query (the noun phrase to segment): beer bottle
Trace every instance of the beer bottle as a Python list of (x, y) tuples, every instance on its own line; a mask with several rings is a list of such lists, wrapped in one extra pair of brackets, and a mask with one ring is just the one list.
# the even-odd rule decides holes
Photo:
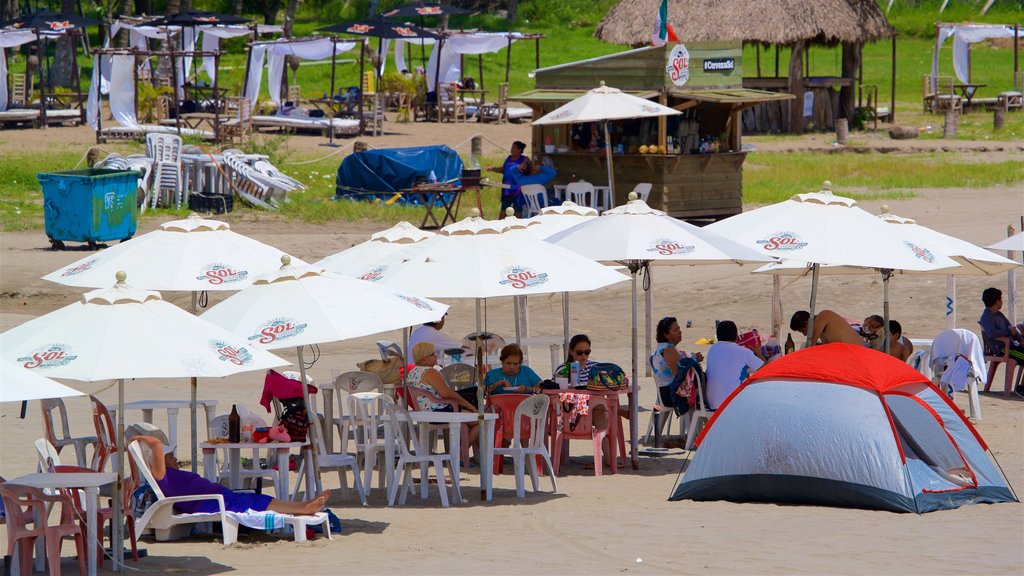
[(228, 439), (230, 443), (240, 443), (240, 437), (241, 425), (240, 416), (235, 405), (232, 405), (232, 410), (228, 419)]
[(787, 333), (787, 338), (784, 349), (786, 355), (790, 354), (791, 352), (795, 351), (795, 344), (793, 339), (791, 333)]

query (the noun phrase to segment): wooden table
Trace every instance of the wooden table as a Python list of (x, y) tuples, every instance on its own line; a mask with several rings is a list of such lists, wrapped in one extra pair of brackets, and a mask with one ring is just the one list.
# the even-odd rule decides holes
[(308, 100), (316, 109), (324, 113), (325, 117), (332, 118), (358, 117), (358, 109), (351, 109), (351, 105), (349, 101), (344, 99), (318, 98)]
[(481, 117), (480, 109), (485, 105), (486, 95), (488, 90), (480, 88), (459, 88), (455, 90), (458, 99), (464, 102), (467, 95), (471, 96), (473, 103), (476, 107), (476, 111), (472, 116), (479, 121)]
[(59, 106), (48, 105), (48, 108), (53, 108), (57, 107), (65, 109), (78, 108), (82, 108), (82, 103), (87, 100), (87, 94), (69, 93), (64, 92), (60, 93), (50, 93), (46, 94), (46, 98), (53, 101), (54, 104)]
[[(455, 222), (461, 200), (461, 196), (464, 190), (460, 188), (436, 186), (423, 186), (401, 191), (403, 195), (409, 195), (418, 196), (426, 211), (423, 219), (419, 227), (423, 229), (435, 229), (444, 227), (448, 222)], [(433, 210), (439, 203), (444, 212), (439, 222)], [(432, 221), (432, 225), (427, 224)]]
[(308, 441), (300, 442), (279, 442), (257, 443), (250, 442), (230, 443), (200, 443), (203, 455), (204, 477), (212, 482), (219, 482), (216, 461), (216, 449), (228, 449), (229, 481), (229, 489), (236, 490), (241, 488), (241, 449), (267, 449), (276, 451), (278, 468), (277, 473), (278, 478), (275, 482), (275, 492), (278, 499), (287, 501), (290, 497), (289, 482), (289, 454), (292, 449), (297, 448), (301, 450), (305, 466), (306, 480), (306, 486), (316, 486), (316, 472), (313, 467), (311, 447)]
[[(95, 576), (97, 560), (96, 556), (97, 548), (97, 516), (99, 487), (114, 483), (118, 477), (112, 473), (98, 473), (37, 473), (25, 475), (9, 481), (9, 483), (41, 489), (81, 489), (86, 493), (87, 529), (86, 541), (87, 569), (89, 576)], [(37, 554), (36, 568), (39, 572), (44, 570), (43, 561), (45, 554)], [(44, 543), (42, 538), (39, 543)]]
[(979, 84), (966, 83), (962, 84), (954, 84), (954, 89), (960, 92), (961, 97), (963, 98), (965, 107), (970, 106), (973, 98), (978, 88), (982, 88), (987, 86), (987, 84)]
[(214, 123), (218, 115), (213, 113), (199, 112), (194, 112), (192, 113), (184, 113), (180, 115), (181, 124), (188, 128), (197, 130), (200, 129), (203, 123), (207, 123), (212, 131), (215, 129)]

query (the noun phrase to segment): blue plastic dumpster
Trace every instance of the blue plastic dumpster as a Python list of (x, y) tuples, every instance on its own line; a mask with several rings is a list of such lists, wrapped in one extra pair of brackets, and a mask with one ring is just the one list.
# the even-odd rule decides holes
[(137, 229), (137, 181), (141, 174), (135, 171), (100, 169), (85, 169), (36, 174), (43, 190), (45, 231), (54, 249), (63, 249), (65, 241), (85, 242), (95, 249), (97, 242), (130, 239)]

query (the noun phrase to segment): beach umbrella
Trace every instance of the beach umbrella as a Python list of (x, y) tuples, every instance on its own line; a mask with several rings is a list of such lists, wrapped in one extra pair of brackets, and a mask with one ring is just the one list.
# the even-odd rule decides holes
[[(304, 265), (292, 265), (289, 257), (283, 256), (280, 269), (258, 276), (250, 287), (226, 299), (203, 314), (202, 318), (226, 329), (256, 346), (268, 350), (295, 347), (302, 381), (306, 381), (303, 346), (346, 340), (439, 320), (445, 315), (448, 306), (388, 287), (330, 273), (319, 267)], [(306, 405), (310, 406), (307, 388), (302, 387)], [(310, 428), (315, 435), (319, 430), (314, 426)]]
[(387, 256), (405, 248), (412, 244), (418, 243), (435, 235), (435, 233), (419, 229), (407, 222), (403, 221), (388, 229), (372, 234), (370, 240), (355, 245), (323, 259), (313, 264), (332, 272), (342, 274), (367, 262)]
[(394, 9), (382, 13), (381, 16), (387, 18), (406, 18), (436, 16), (467, 15), (475, 11), (448, 4), (441, 4), (416, 1)]
[[(378, 16), (362, 20), (343, 23), (317, 29), (318, 32), (327, 32), (348, 34), (378, 39), (378, 60), (382, 60), (384, 41), (394, 39), (440, 39), (439, 35), (429, 30), (410, 24), (391, 21), (386, 19), (382, 16)], [(383, 66), (379, 66), (375, 73), (376, 78), (383, 74)]]
[(811, 266), (812, 282), (810, 301), (810, 318), (807, 330), (807, 345), (811, 345), (818, 278), (822, 265), (832, 265), (864, 267), (880, 270), (883, 281), (886, 342), (888, 338), (888, 280), (894, 270), (921, 271), (955, 268), (957, 263), (936, 251), (932, 242), (923, 243), (908, 233), (909, 227), (891, 225), (858, 207), (856, 200), (832, 194), (830, 181), (825, 181), (820, 192), (797, 194), (785, 201), (742, 213), (709, 225), (706, 229), (730, 238), (750, 249), (785, 260), (797, 260)]
[(609, 193), (614, 199), (614, 177), (612, 149), (607, 121), (679, 115), (681, 111), (623, 92), (618, 89), (607, 86), (602, 80), (598, 87), (554, 110), (532, 123), (536, 126), (568, 124), (590, 122), (602, 122), (605, 138), (605, 148), (609, 186)]
[(159, 27), (160, 26), (171, 26), (194, 27), (224, 25), (236, 25), (249, 23), (251, 19), (239, 16), (197, 10), (182, 11), (168, 16), (160, 17), (146, 23), (147, 26)]
[[(249, 286), (258, 275), (278, 268), (283, 251), (232, 231), (228, 223), (203, 218), (194, 213), (185, 219), (166, 222), (157, 229), (83, 258), (61, 269), (46, 275), (42, 279), (69, 286), (97, 288), (109, 285), (109, 280), (119, 270), (132, 270), (132, 285), (144, 289), (166, 291), (187, 291), (192, 293), (191, 312), (196, 315), (200, 291), (237, 291)], [(191, 411), (192, 468), (195, 473), (198, 461), (197, 446), (197, 383), (193, 377), (191, 385)]]
[(622, 264), (630, 270), (632, 282), (631, 298), (632, 342), (631, 355), (632, 365), (631, 380), (633, 399), (630, 423), (631, 433), (631, 456), (634, 469), (638, 468), (638, 390), (639, 368), (638, 350), (637, 279), (641, 273), (648, 274), (650, 265), (682, 265), (741, 264), (770, 261), (771, 258), (714, 233), (668, 216), (665, 212), (651, 208), (634, 193), (629, 193), (629, 203), (606, 211), (600, 216), (550, 236), (545, 240), (554, 245), (569, 249), (597, 261)]
[(84, 393), (64, 385), (29, 369), (25, 368), (24, 363), (17, 363), (0, 358), (0, 402), (9, 402), (80, 396), (84, 395)]
[[(1000, 241), (989, 245), (986, 248), (997, 250), (1003, 250), (1010, 252), (1016, 251), (1021, 253), (1022, 262), (1024, 262), (1024, 231)], [(1017, 299), (1016, 280), (1013, 271), (1008, 271), (1008, 286), (1009, 298), (1008, 315), (1012, 323), (1016, 321), (1016, 309)], [(1006, 256), (1010, 256), (1009, 252)]]
[(990, 249), (1012, 251), (1024, 251), (1024, 232), (1020, 232), (1020, 233), (989, 245), (985, 247)]
[(563, 230), (570, 228), (598, 216), (597, 210), (592, 208), (578, 205), (571, 201), (567, 201), (558, 206), (549, 206), (542, 209), (540, 213), (529, 220), (535, 220), (538, 224), (528, 228), (530, 232), (543, 239)]
[[(113, 503), (115, 518), (120, 517), (122, 500), (124, 449), (124, 380), (136, 378), (219, 377), (287, 365), (285, 361), (208, 322), (164, 301), (158, 292), (137, 289), (125, 284), (125, 272), (118, 272), (114, 287), (87, 292), (80, 301), (24, 323), (0, 335), (0, 358), (20, 364), (38, 374), (87, 382), (118, 380), (117, 441), (117, 481)], [(122, 524), (115, 521), (115, 562), (120, 563), (123, 558)]]
[(57, 13), (50, 11), (40, 11), (0, 23), (0, 28), (7, 28), (17, 30), (33, 30), (39, 33), (61, 33), (70, 29), (98, 26), (102, 23), (97, 20), (80, 16), (73, 14)]

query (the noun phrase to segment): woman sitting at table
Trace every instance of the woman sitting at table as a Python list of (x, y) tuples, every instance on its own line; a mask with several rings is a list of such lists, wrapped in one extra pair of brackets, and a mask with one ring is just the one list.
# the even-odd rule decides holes
[[(570, 339), (567, 360), (555, 372), (556, 376), (568, 378), (570, 374), (569, 365), (573, 362), (579, 362), (578, 383), (577, 388), (585, 388), (589, 381), (591, 367), (598, 363), (590, 359), (591, 351), (591, 342), (588, 336), (584, 334), (577, 334)], [(606, 426), (608, 417), (600, 406), (596, 406), (591, 415), (593, 424), (600, 429)]]
[(513, 343), (503, 347), (500, 352), (501, 367), (492, 369), (485, 374), (484, 383), (486, 394), (524, 393), (522, 394), (538, 393), (541, 379), (531, 368), (523, 364), (524, 355), (520, 345)]
[[(410, 369), (406, 381), (407, 385), (424, 393), (413, 396), (419, 411), (450, 412), (455, 411), (455, 404), (465, 411), (476, 412), (476, 407), (452, 389), (434, 367), (438, 361), (434, 345), (428, 342), (422, 342), (412, 347), (412, 354), (415, 366)], [(476, 422), (468, 423), (468, 444), (475, 447), (479, 431)]]
[[(659, 404), (662, 409), (670, 409), (675, 405), (670, 385), (677, 375), (678, 365), (681, 359), (689, 356), (676, 348), (682, 339), (681, 329), (675, 317), (665, 317), (659, 321), (656, 327), (656, 338), (657, 346), (650, 359), (653, 376), (659, 392)], [(699, 352), (691, 356), (699, 362), (703, 360), (703, 356)]]
[[(312, 515), (322, 510), (330, 496), (329, 491), (325, 491), (315, 498), (307, 501), (284, 501), (265, 495), (246, 492), (236, 492), (218, 483), (212, 482), (192, 472), (179, 470), (179, 463), (174, 454), (174, 446), (165, 446), (160, 439), (152, 436), (141, 435), (135, 437), (144, 447), (143, 453), (148, 456), (149, 468), (159, 487), (166, 497), (204, 495), (219, 495), (223, 497), (225, 510), (241, 513), (249, 511), (267, 511), (295, 515)], [(174, 503), (174, 509), (180, 513), (219, 513), (217, 502), (211, 500)]]

